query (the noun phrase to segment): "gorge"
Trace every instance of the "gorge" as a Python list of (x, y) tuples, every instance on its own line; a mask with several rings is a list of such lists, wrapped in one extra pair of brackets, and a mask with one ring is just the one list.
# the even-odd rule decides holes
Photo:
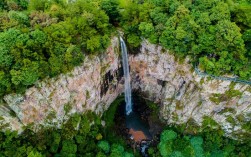
[[(141, 92), (144, 98), (154, 101), (160, 105), (160, 117), (165, 123), (179, 125), (184, 123), (188, 127), (194, 125), (198, 127), (193, 132), (199, 131), (204, 119), (211, 119), (217, 122), (222, 128), (227, 136), (241, 139), (250, 136), (250, 131), (246, 130), (244, 126), (250, 122), (251, 104), (251, 97), (250, 86), (228, 81), (221, 81), (197, 76), (193, 71), (188, 58), (179, 64), (171, 53), (164, 53), (162, 47), (153, 45), (144, 40), (141, 47), (141, 53), (129, 56), (129, 63), (131, 67), (131, 75), (132, 89)], [(1, 124), (9, 124), (8, 128), (20, 131), (22, 127), (33, 123), (36, 125), (41, 124), (45, 125), (57, 123), (59, 127), (65, 118), (67, 118), (65, 109), (67, 105), (71, 105), (70, 109), (67, 113), (83, 112), (88, 110), (92, 110), (98, 114), (102, 114), (123, 90), (123, 82), (121, 79), (121, 66), (119, 56), (119, 41), (117, 37), (112, 38), (112, 45), (107, 49), (107, 53), (101, 56), (87, 59), (82, 66), (76, 67), (73, 71), (66, 75), (61, 75), (57, 78), (38, 82), (35, 86), (27, 90), (24, 95), (16, 94), (12, 94), (4, 96), (4, 104), (1, 105), (0, 114), (2, 118)], [(11, 111), (15, 113), (14, 118), (10, 113)], [(230, 120), (234, 119), (234, 123)]]
[(0, 157), (143, 157), (250, 157), (251, 151), (251, 9), (251, 0), (66, 0), (0, 0)]

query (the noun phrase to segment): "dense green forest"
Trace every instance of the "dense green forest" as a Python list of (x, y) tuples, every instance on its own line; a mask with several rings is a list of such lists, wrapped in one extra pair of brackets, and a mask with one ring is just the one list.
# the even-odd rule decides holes
[(111, 138), (107, 139), (105, 135), (107, 134), (103, 128), (101, 124), (101, 119), (93, 113), (89, 112), (83, 115), (76, 114), (72, 116), (68, 121), (64, 123), (61, 129), (53, 128), (45, 128), (35, 132), (27, 128), (22, 134), (18, 135), (17, 132), (12, 132), (8, 131), (4, 132), (0, 132), (0, 157), (43, 157), (47, 156), (64, 157), (104, 157), (108, 156), (113, 157), (132, 157), (133, 155), (131, 152), (127, 152), (124, 148), (124, 144), (121, 139), (115, 136)]
[(112, 33), (115, 32), (117, 27), (123, 30), (129, 47), (132, 50), (140, 46), (140, 42), (144, 38), (155, 44), (161, 44), (164, 48), (168, 49), (179, 57), (190, 56), (191, 62), (199, 67), (208, 73), (216, 75), (230, 74), (234, 76), (238, 76), (243, 79), (250, 79), (251, 75), (251, 0), (134, 0), (78, 0), (74, 1), (58, 0), (2, 0), (0, 3), (0, 95), (12, 92), (22, 92), (29, 86), (34, 84), (37, 80), (67, 72), (76, 66), (81, 64), (85, 55), (102, 53), (108, 46)]
[(160, 44), (165, 48), (171, 50), (175, 54), (182, 57), (189, 56), (195, 64), (199, 64), (200, 67), (207, 72), (216, 75), (229, 74), (236, 75), (242, 78), (250, 79), (251, 75), (251, 0), (165, 0), (140, 0), (138, 1), (132, 1), (124, 5), (124, 9), (121, 15), (121, 24), (127, 36), (128, 43), (135, 47), (139, 46), (142, 36), (151, 42), (156, 44)]
[(14, 91), (21, 92), (38, 80), (48, 76), (51, 77), (55, 76), (73, 69), (73, 67), (81, 64), (85, 54), (95, 54), (104, 51), (109, 44), (112, 29), (109, 23), (109, 18), (103, 10), (101, 10), (99, 4), (94, 1), (89, 1), (81, 0), (68, 4), (60, 0), (30, 0), (30, 3), (26, 0), (1, 0), (0, 5), (0, 91), (0, 95)]
[[(159, 44), (181, 59), (190, 56), (191, 63), (210, 74), (219, 75), (230, 75), (239, 77), (250, 81), (251, 75), (251, 0), (245, 0), (67, 0), (0, 0), (0, 97), (10, 92), (23, 92), (28, 87), (34, 84), (37, 80), (55, 76), (69, 71), (83, 62), (86, 55), (96, 55), (104, 53), (110, 42), (110, 38), (117, 34), (116, 30), (122, 30), (128, 46), (132, 53), (138, 49), (142, 40), (146, 39), (155, 44)], [(89, 156), (106, 157), (122, 157), (139, 156), (139, 153), (134, 153), (132, 149), (127, 147), (123, 138), (112, 134), (114, 109), (111, 113), (105, 114), (102, 118), (92, 113), (85, 113), (84, 115), (74, 114), (69, 120), (64, 122), (61, 128), (43, 128), (39, 130), (33, 130), (27, 126), (22, 134), (8, 131), (0, 132), (0, 157), (16, 157), (20, 156), (37, 157), (49, 156), (62, 157)], [(149, 156), (157, 157), (161, 156), (184, 157), (250, 157), (250, 152), (251, 145), (250, 141), (243, 143), (224, 137), (222, 131), (218, 126), (214, 131), (206, 127), (213, 121), (205, 122), (204, 132), (194, 135), (185, 134), (181, 128), (166, 128), (161, 134), (159, 144), (155, 147), (148, 149)], [(102, 126), (101, 119), (107, 122), (106, 127)]]
[[(4, 132), (0, 132), (0, 156), (3, 157), (48, 157), (52, 156), (57, 157), (126, 157), (141, 156), (138, 151), (133, 151), (131, 147), (126, 144), (125, 137), (114, 133), (115, 132), (114, 115), (116, 111), (116, 104), (118, 101), (112, 104), (108, 111), (105, 112), (103, 117), (101, 118), (90, 111), (82, 115), (78, 114), (72, 115), (69, 120), (64, 122), (61, 128), (49, 127), (43, 127), (39, 130), (36, 130), (26, 127), (22, 134), (17, 135), (17, 132), (12, 132), (8, 131)], [(184, 126), (167, 128), (161, 133), (160, 140), (157, 145), (152, 145), (147, 151), (148, 157), (229, 157), (250, 157), (251, 151), (251, 141), (247, 139), (247, 142), (242, 142), (230, 139), (223, 136), (223, 132), (217, 124), (217, 123), (209, 118), (205, 118), (203, 124), (203, 132), (201, 132), (196, 135), (192, 135), (184, 132)], [(106, 122), (105, 126), (102, 125), (102, 120)], [(214, 126), (214, 129), (213, 129), (208, 126)]]

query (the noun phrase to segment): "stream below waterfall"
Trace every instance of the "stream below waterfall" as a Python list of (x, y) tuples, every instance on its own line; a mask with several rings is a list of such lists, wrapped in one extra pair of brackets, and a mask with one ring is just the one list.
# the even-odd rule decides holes
[(147, 100), (141, 98), (138, 94), (134, 93), (132, 95), (132, 101), (134, 105), (132, 112), (128, 115), (126, 113), (125, 101), (121, 102), (121, 103), (118, 107), (115, 115), (115, 119), (116, 130), (117, 134), (123, 136), (126, 140), (127, 145), (131, 147), (136, 151), (140, 151), (142, 156), (147, 157), (147, 153), (146, 155), (147, 149), (151, 146), (156, 146), (159, 141), (159, 136), (163, 129), (163, 124), (159, 121), (158, 117), (156, 118), (157, 114), (153, 116), (152, 114), (155, 113), (149, 106)]
[[(123, 103), (122, 107), (122, 111), (120, 111), (118, 115), (121, 117), (119, 118), (114, 118), (119, 120), (122, 116), (123, 118), (121, 119), (125, 125), (121, 125), (122, 129), (123, 130), (129, 145), (134, 149), (134, 152), (136, 149), (140, 151), (142, 156), (147, 156), (147, 150), (150, 145), (153, 144), (155, 133), (157, 132), (151, 132), (151, 128), (153, 130), (149, 124), (150, 116), (151, 112), (147, 112), (151, 109), (146, 107), (146, 103), (143, 103), (143, 101), (136, 101), (139, 100), (136, 96), (133, 103), (132, 99), (132, 95), (130, 77), (130, 71), (128, 59), (128, 54), (126, 45), (122, 37), (120, 37), (120, 42), (122, 58), (124, 77), (124, 87), (125, 103)], [(145, 105), (146, 109), (141, 107)], [(153, 128), (156, 125), (152, 125)], [(119, 123), (122, 121), (118, 121)]]

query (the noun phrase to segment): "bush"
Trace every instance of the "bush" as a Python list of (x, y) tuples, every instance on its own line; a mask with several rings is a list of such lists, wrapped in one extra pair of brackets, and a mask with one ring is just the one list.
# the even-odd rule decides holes
[(107, 154), (107, 152), (108, 154), (110, 150), (110, 146), (108, 142), (106, 141), (101, 141), (98, 143), (98, 147)]

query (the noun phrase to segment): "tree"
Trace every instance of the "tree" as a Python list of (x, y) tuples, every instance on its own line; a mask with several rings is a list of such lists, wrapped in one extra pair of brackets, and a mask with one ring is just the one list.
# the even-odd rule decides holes
[(104, 11), (105, 9), (106, 14), (110, 17), (109, 18), (110, 23), (115, 24), (119, 21), (120, 15), (119, 8), (118, 10), (119, 2), (118, 0), (103, 0), (101, 3), (101, 7)]
[(98, 147), (107, 154), (107, 152), (108, 154), (110, 150), (110, 146), (108, 142), (106, 141), (101, 141), (98, 143)]
[(43, 157), (43, 155), (35, 150), (31, 151), (28, 155), (28, 157)]
[(195, 157), (204, 157), (204, 151), (202, 145), (203, 147), (203, 138), (202, 138), (198, 136), (196, 138), (196, 136), (192, 138), (191, 137), (190, 143), (191, 141), (191, 145), (192, 145), (195, 152)]
[(119, 157), (124, 155), (124, 149), (121, 145), (117, 144), (113, 144), (111, 148), (111, 152), (110, 157)]
[(235, 21), (239, 27), (245, 30), (251, 27), (251, 7), (250, 2), (244, 1), (242, 1), (242, 2), (238, 4), (238, 3), (234, 5), (237, 5), (233, 11), (233, 15), (235, 15), (231, 17), (233, 17), (233, 21)]
[(0, 1), (0, 11), (3, 10), (7, 9), (7, 2), (4, 0), (2, 1)]
[(28, 25), (29, 24), (29, 20), (27, 15), (21, 12), (13, 11), (9, 11), (8, 13), (10, 20), (12, 20), (17, 21), (20, 26), (19, 27), (23, 25)]
[(7, 75), (4, 71), (0, 71), (0, 96), (2, 96), (6, 91), (10, 91), (11, 85), (10, 78), (9, 80), (8, 73)]
[(152, 23), (141, 22), (139, 26), (139, 30), (141, 31), (143, 36), (147, 38), (153, 33), (154, 33), (154, 27)]
[(177, 137), (177, 133), (171, 130), (166, 130), (161, 133), (160, 142), (158, 145), (158, 149), (159, 149), (161, 155), (165, 157), (170, 156), (172, 154), (173, 150), (172, 151), (173, 139), (174, 141)]
[(172, 157), (184, 157), (181, 152), (177, 151), (175, 151), (169, 156)]
[(46, 9), (46, 4), (47, 0), (30, 0), (29, 3), (29, 7), (28, 5), (29, 10), (38, 10), (36, 11), (41, 10), (42, 11)]
[(87, 50), (91, 51), (89, 52), (94, 52), (98, 50), (101, 46), (100, 40), (101, 42), (100, 38), (101, 40), (100, 36), (92, 36), (91, 38), (87, 40), (86, 47), (87, 45)]
[(161, 138), (160, 136), (161, 140), (161, 141), (165, 142), (176, 139), (177, 137), (177, 133), (172, 130), (166, 130), (161, 133)]
[(39, 77), (38, 72), (39, 64), (37, 62), (28, 60), (29, 59), (24, 59), (23, 62), (23, 67), (21, 68), (22, 72), (23, 79), (22, 84), (28, 86), (28, 85), (32, 85), (36, 80), (38, 80)]
[(12, 64), (13, 60), (13, 56), (11, 55), (10, 54), (7, 48), (4, 47), (0, 45), (0, 67), (3, 68), (9, 68)]
[(219, 2), (215, 7), (214, 6), (210, 12), (211, 13), (210, 16), (210, 20), (215, 23), (215, 22), (223, 20), (227, 20), (230, 21), (230, 11), (229, 7), (226, 3), (222, 2)]
[(150, 16), (152, 19), (154, 23), (154, 24), (158, 25), (156, 24), (165, 24), (166, 20), (167, 22), (168, 17), (163, 8), (161, 7), (155, 7), (155, 8), (151, 10), (150, 15)]
[(73, 142), (75, 141), (69, 140), (64, 140), (62, 143), (62, 148), (61, 153), (66, 154), (75, 154), (77, 151), (77, 145)]

